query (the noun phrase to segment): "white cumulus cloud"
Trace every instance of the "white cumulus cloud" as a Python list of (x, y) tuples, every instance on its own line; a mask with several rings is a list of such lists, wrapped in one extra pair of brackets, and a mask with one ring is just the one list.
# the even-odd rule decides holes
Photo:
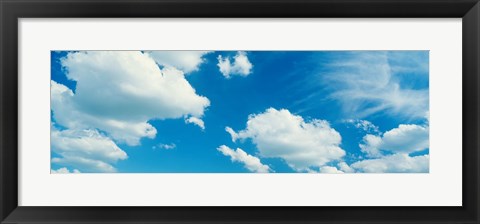
[(220, 71), (226, 79), (227, 78), (231, 78), (231, 76), (235, 75), (244, 76), (248, 76), (251, 72), (251, 70), (253, 66), (251, 62), (249, 60), (246, 52), (239, 51), (233, 58), (233, 62), (231, 62), (231, 58), (229, 57), (225, 57), (225, 58), (220, 55), (218, 57), (218, 62), (217, 66), (218, 66)]
[(424, 150), (429, 148), (429, 127), (427, 126), (411, 124), (400, 124), (398, 127), (386, 132), (381, 136), (379, 136), (368, 134), (363, 138), (363, 143), (359, 145), (362, 151), (366, 153), (370, 157), (379, 157), (382, 155), (382, 151), (389, 151), (395, 153), (403, 153), (407, 154), (415, 152)]
[(345, 154), (344, 150), (340, 148), (341, 136), (335, 129), (331, 128), (327, 121), (315, 119), (310, 121), (306, 121), (300, 116), (291, 114), (287, 109), (278, 110), (271, 108), (260, 114), (253, 114), (248, 117), (247, 125), (247, 129), (237, 132), (227, 126), (226, 131), (230, 133), (234, 141), (238, 139), (251, 139), (258, 149), (260, 157), (273, 158), (282, 158), (292, 168), (298, 171), (307, 171), (312, 167), (322, 167), (328, 162), (341, 159)]
[(260, 159), (254, 156), (248, 154), (244, 151), (242, 149), (238, 148), (234, 150), (224, 145), (222, 145), (217, 148), (218, 151), (222, 152), (223, 155), (230, 157), (233, 162), (239, 162), (244, 164), (244, 167), (250, 171), (260, 173), (268, 173), (270, 170), (269, 166), (261, 163)]
[(429, 128), (424, 126), (411, 124), (402, 124), (397, 128), (393, 129), (384, 133), (382, 139), (382, 143), (380, 147), (393, 152), (402, 153), (410, 153), (423, 150), (429, 148)]
[(53, 158), (51, 162), (62, 165), (69, 165), (83, 172), (115, 172), (116, 170), (113, 166), (118, 160), (124, 160), (128, 158), (127, 154), (121, 149), (109, 138), (94, 130), (74, 130), (70, 129), (64, 130), (58, 130), (52, 126), (51, 133), (51, 143), (52, 151), (61, 156)]
[(429, 148), (429, 130), (428, 113), (427, 115), (427, 121), (424, 125), (410, 124), (401, 124), (397, 127), (379, 135), (368, 134), (364, 136), (361, 144), (359, 144), (361, 151), (367, 155), (368, 159), (355, 162), (349, 166), (357, 172), (380, 173), (422, 173), (429, 172), (429, 155), (410, 156), (410, 153), (422, 151)]
[(184, 73), (172, 67), (160, 69), (152, 58), (148, 55), (138, 51), (89, 51), (69, 53), (65, 58), (61, 59), (61, 64), (66, 70), (66, 74), (69, 79), (76, 81), (76, 90), (70, 90), (65, 86), (52, 81), (51, 92), (51, 106), (56, 123), (67, 128), (80, 130), (89, 129), (98, 129), (106, 132), (108, 136), (120, 142), (124, 142), (129, 145), (138, 145), (140, 138), (146, 137), (151, 138), (155, 137), (156, 129), (147, 122), (153, 119), (162, 119), (179, 118), (187, 116), (202, 117), (205, 109), (210, 103), (207, 98), (196, 94), (195, 90), (185, 78)]
[(170, 66), (178, 69), (186, 73), (189, 73), (198, 70), (200, 65), (206, 60), (202, 57), (206, 54), (211, 53), (208, 51), (165, 51), (150, 51), (144, 52), (149, 55), (159, 64), (163, 66)]

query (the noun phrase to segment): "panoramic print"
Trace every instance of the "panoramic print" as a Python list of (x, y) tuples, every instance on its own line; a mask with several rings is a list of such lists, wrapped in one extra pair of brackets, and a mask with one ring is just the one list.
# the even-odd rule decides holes
[(429, 173), (429, 51), (180, 51), (140, 51), (51, 51), (51, 174), (106, 173), (296, 173), (343, 174), (368, 173)]

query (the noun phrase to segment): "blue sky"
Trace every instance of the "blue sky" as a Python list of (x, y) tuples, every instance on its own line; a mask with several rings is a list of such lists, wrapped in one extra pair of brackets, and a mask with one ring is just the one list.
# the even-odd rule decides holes
[(429, 125), (428, 121), (429, 51), (158, 51), (51, 51), (51, 112), (52, 116), (51, 165), (52, 173), (243, 173), (286, 173), (299, 172), (322, 173), (429, 173)]

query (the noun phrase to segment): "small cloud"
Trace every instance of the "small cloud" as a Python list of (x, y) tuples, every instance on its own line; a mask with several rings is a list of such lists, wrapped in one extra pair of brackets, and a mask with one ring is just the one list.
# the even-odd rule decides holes
[(169, 150), (174, 149), (176, 148), (176, 144), (173, 143), (169, 144), (161, 144), (163, 143), (159, 144), (155, 146), (151, 147), (154, 149), (162, 149)]
[(68, 168), (64, 167), (60, 168), (56, 170), (53, 170), (52, 168), (51, 173), (52, 174), (62, 174), (77, 173), (81, 173), (78, 169), (74, 169), (71, 173), (70, 170)]
[(218, 66), (220, 71), (223, 75), (227, 79), (234, 75), (244, 76), (244, 77), (249, 75), (253, 66), (249, 60), (247, 56), (247, 52), (239, 51), (233, 58), (233, 64), (231, 61), (230, 57), (226, 57), (224, 58), (220, 55), (217, 57), (218, 61), (217, 67)]
[(374, 124), (367, 120), (353, 119), (349, 119), (345, 122), (352, 124), (357, 128), (362, 130), (368, 133), (380, 133), (378, 126), (375, 126)]
[(248, 154), (244, 151), (242, 149), (238, 148), (234, 150), (224, 145), (222, 145), (216, 149), (221, 152), (222, 152), (223, 155), (230, 157), (232, 162), (238, 162), (243, 163), (245, 168), (253, 172), (262, 173), (268, 173), (270, 170), (269, 166), (261, 163), (260, 159), (254, 156)]
[(190, 117), (184, 121), (187, 123), (191, 123), (194, 124), (198, 126), (203, 130), (205, 130), (205, 128), (204, 121), (199, 118), (195, 117)]

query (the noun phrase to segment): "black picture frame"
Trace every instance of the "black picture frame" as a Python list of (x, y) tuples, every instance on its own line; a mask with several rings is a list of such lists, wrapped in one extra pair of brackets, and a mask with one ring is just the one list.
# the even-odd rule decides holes
[[(479, 144), (480, 50), (480, 0), (255, 0), (120, 0), (116, 1), (102, 0), (0, 0), (0, 13), (1, 17), (0, 34), (1, 45), (0, 64), (1, 69), (0, 84), (0, 211), (1, 223), (192, 223), (394, 223), (480, 223)], [(459, 207), (260, 207), (32, 207), (18, 206), (18, 60), (18, 18), (75, 18), (77, 17), (96, 18), (169, 17), (209, 17), (218, 18), (237, 17), (260, 18), (326, 17), (413, 18), (462, 18), (463, 52), (462, 97), (463, 121), (463, 173), (462, 194), (463, 206)]]

